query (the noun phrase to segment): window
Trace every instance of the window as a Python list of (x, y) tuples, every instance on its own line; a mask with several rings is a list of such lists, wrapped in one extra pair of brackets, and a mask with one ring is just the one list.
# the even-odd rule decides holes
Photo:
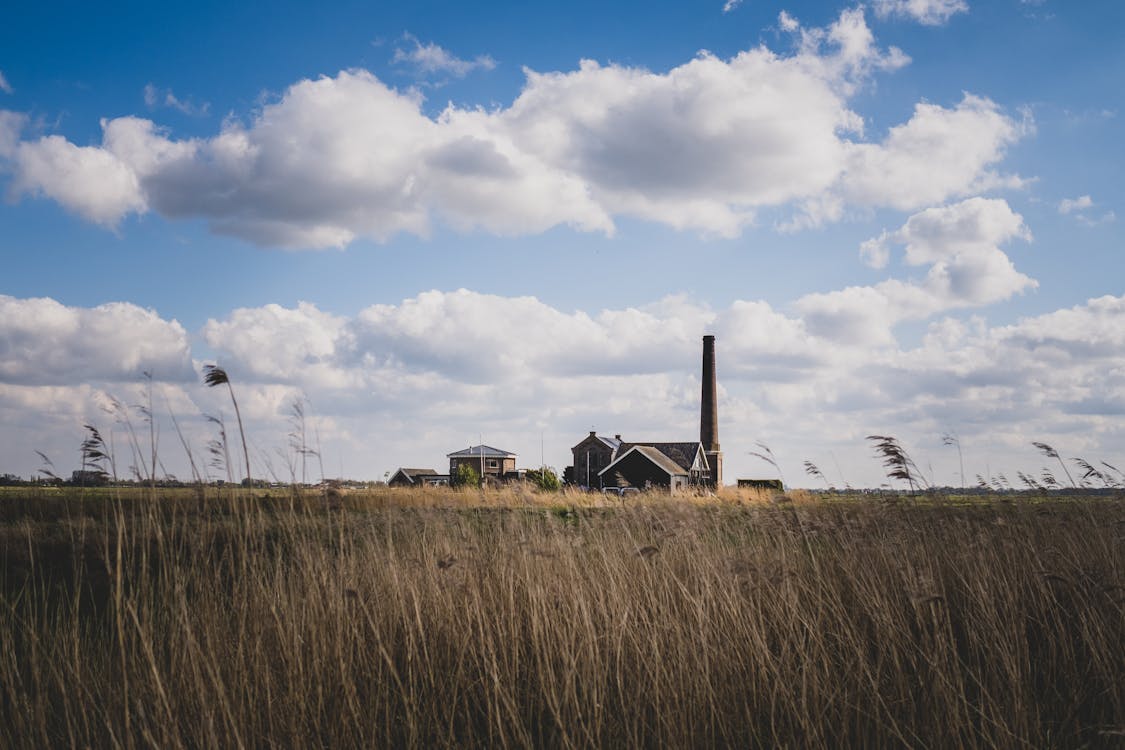
[(489, 469), (498, 469), (499, 467), (498, 461), (494, 459), (488, 459), (487, 465)]

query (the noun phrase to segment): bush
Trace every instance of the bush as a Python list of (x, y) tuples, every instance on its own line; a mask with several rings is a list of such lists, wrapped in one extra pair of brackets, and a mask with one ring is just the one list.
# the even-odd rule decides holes
[(561, 488), (561, 483), (559, 478), (554, 469), (547, 467), (540, 469), (527, 469), (526, 476), (527, 481), (535, 485), (539, 490), (549, 492), (558, 492)]
[(451, 478), (451, 484), (456, 487), (470, 487), (479, 488), (481, 485), (481, 478), (475, 468), (468, 464), (460, 464), (456, 472)]

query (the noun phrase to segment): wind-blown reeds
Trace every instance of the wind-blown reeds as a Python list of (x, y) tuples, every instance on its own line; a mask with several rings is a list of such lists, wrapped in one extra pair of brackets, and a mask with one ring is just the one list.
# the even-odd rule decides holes
[(340, 496), (326, 506), (319, 497), (138, 501), (34, 498), (0, 504), (3, 605), (0, 609), (0, 745), (7, 747), (81, 746), (586, 747), (1110, 747), (1125, 726), (1125, 509), (1120, 500), (881, 504), (860, 501), (748, 503), (745, 495), (695, 501), (641, 497), (624, 509), (557, 505), (584, 497), (386, 489)]

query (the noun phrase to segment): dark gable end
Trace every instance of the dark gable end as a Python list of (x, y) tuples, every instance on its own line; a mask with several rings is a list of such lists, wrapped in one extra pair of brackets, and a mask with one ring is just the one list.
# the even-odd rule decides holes
[(437, 476), (438, 474), (435, 470), (424, 468), (409, 468), (401, 467), (393, 474), (388, 481), (388, 485), (395, 486), (406, 486), (415, 484), (418, 479), (428, 476)]
[(603, 486), (625, 487), (629, 486), (642, 488), (650, 486), (671, 488), (680, 486), (686, 483), (688, 472), (658, 450), (649, 446), (638, 445), (631, 448), (600, 473)]
[(630, 449), (639, 446), (647, 446), (655, 449), (678, 465), (686, 473), (690, 473), (692, 470), (706, 472), (710, 469), (707, 464), (705, 452), (699, 442), (645, 442), (643, 443), (622, 443), (618, 455), (622, 455)]

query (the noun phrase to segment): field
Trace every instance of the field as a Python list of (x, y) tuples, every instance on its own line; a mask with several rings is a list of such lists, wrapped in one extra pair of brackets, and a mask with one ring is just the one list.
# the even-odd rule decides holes
[(186, 490), (151, 498), (140, 492), (18, 489), (0, 495), (0, 746), (447, 747), (1122, 747), (1125, 733), (1125, 504), (1120, 498), (986, 497), (957, 502), (947, 497), (792, 497), (641, 498), (624, 506), (580, 495), (541, 495), (525, 490), (416, 493), (386, 490), (341, 495), (199, 496)]

